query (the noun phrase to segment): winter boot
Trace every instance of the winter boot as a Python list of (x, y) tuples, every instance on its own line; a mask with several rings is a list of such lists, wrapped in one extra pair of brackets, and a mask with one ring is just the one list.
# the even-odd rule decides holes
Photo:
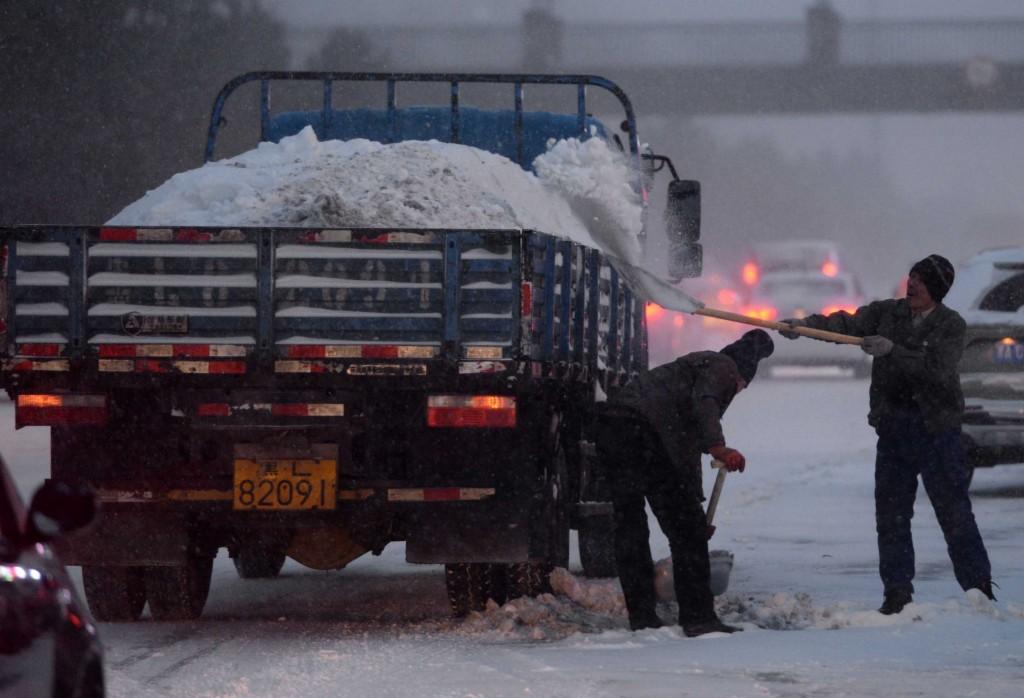
[(911, 592), (904, 590), (893, 590), (885, 593), (883, 603), (878, 610), (882, 615), (892, 615), (900, 613), (906, 605), (912, 602), (912, 596)]
[(710, 620), (694, 623), (683, 624), (683, 630), (685, 635), (692, 638), (711, 633), (725, 633), (729, 634), (742, 631), (742, 628), (725, 624), (719, 618), (715, 617)]
[(663, 623), (660, 619), (654, 612), (650, 612), (630, 617), (629, 621), (631, 630), (636, 631), (646, 629), (655, 629), (663, 627)]
[(987, 580), (976, 586), (990, 601), (996, 602), (997, 600), (993, 592), (993, 586), (997, 587), (999, 586), (990, 580)]

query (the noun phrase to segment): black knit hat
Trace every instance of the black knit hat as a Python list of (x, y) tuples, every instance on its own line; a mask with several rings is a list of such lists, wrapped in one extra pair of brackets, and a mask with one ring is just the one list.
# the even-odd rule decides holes
[(755, 375), (759, 361), (772, 355), (774, 348), (774, 344), (768, 333), (760, 329), (756, 329), (747, 332), (739, 339), (720, 350), (720, 353), (727, 355), (735, 362), (742, 378), (749, 384)]
[(944, 298), (953, 284), (955, 276), (954, 266), (946, 258), (936, 254), (932, 254), (911, 266), (910, 274), (916, 273), (934, 301), (939, 302)]

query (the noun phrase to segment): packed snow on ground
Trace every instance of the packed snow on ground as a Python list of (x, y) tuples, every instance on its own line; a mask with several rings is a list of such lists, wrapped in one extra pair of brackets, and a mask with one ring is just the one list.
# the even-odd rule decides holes
[[(202, 619), (191, 623), (154, 623), (146, 612), (141, 622), (101, 624), (111, 697), (202, 696), (233, 698), (256, 696), (515, 696), (874, 697), (1020, 697), (1024, 678), (1024, 565), (1020, 540), (1024, 466), (1010, 465), (977, 471), (971, 488), (975, 512), (993, 564), (998, 603), (961, 592), (953, 577), (941, 533), (922, 491), (913, 523), (917, 568), (915, 601), (897, 616), (883, 617), (875, 611), (881, 600), (875, 544), (872, 485), (874, 434), (866, 424), (867, 381), (838, 378), (757, 379), (729, 408), (724, 425), (729, 442), (748, 457), (746, 472), (728, 475), (716, 517), (714, 547), (732, 550), (736, 558), (729, 589), (715, 600), (719, 614), (745, 632), (688, 639), (677, 626), (630, 633), (617, 580), (583, 578), (575, 551), (568, 570), (555, 573), (553, 594), (511, 601), (458, 621), (449, 616), (441, 566), (405, 564), (403, 544), (390, 544), (380, 556), (366, 555), (340, 571), (318, 572), (289, 561), (277, 580), (241, 580), (223, 552), (216, 562), (210, 598)], [(0, 399), (0, 447), (24, 493), (48, 475), (48, 429), (37, 427), (13, 430), (13, 405)], [(652, 550), (656, 560), (669, 555), (667, 542), (651, 516)], [(662, 603), (658, 611), (667, 624), (674, 621), (675, 606)]]

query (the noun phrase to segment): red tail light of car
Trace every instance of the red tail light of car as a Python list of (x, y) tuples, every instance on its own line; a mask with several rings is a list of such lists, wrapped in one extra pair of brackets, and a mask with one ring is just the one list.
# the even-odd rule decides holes
[(748, 262), (742, 267), (741, 274), (741, 278), (744, 283), (749, 286), (755, 285), (760, 280), (760, 269), (755, 262)]
[(761, 320), (772, 321), (778, 319), (778, 310), (774, 307), (766, 305), (755, 305), (744, 308), (743, 315)]

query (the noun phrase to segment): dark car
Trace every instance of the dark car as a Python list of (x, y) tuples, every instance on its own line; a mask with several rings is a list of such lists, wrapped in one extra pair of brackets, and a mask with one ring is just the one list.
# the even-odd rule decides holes
[(962, 314), (967, 324), (964, 352), (960, 367), (965, 406), (963, 433), (968, 462), (974, 468), (1010, 463), (1024, 463), (1024, 246), (984, 251), (972, 258), (958, 270), (955, 284), (944, 302)]
[(102, 652), (93, 620), (74, 587), (65, 568), (49, 544), (56, 538), (86, 525), (95, 517), (95, 499), (90, 491), (47, 482), (37, 491), (27, 511), (5, 465), (0, 457), (0, 696), (34, 696), (84, 698), (98, 698), (104, 695)]

